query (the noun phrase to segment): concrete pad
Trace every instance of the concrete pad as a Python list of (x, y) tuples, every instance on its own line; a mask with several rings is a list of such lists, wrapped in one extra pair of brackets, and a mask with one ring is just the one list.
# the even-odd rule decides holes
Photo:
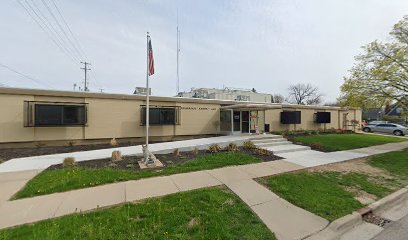
[(374, 224), (363, 222), (359, 225), (358, 225), (351, 230), (344, 234), (340, 237), (340, 240), (354, 240), (352, 239), (361, 240), (367, 240), (371, 239), (381, 232), (384, 229)]
[(158, 177), (138, 180), (136, 181), (130, 181), (126, 182), (126, 200), (127, 202), (140, 200), (148, 198), (162, 196), (178, 192), (180, 191), (174, 183), (170, 177), (166, 176), (167, 177)]
[(207, 172), (203, 171), (197, 171), (199, 172), (184, 173), (180, 174), (172, 175), (170, 177), (176, 185), (179, 190), (182, 191), (187, 191), (201, 188), (222, 185), (222, 183)]
[(48, 219), (53, 217), (56, 211), (63, 201), (68, 195), (70, 193), (57, 193), (50, 195), (18, 200), (7, 202), (0, 206), (0, 229), (14, 226), (38, 221)]
[(278, 239), (302, 239), (321, 230), (327, 226), (329, 222), (326, 220), (320, 217), (295, 206), (280, 198), (262, 204), (256, 205), (251, 207), (253, 210), (261, 219), (272, 232), (274, 232)]
[(125, 202), (125, 183), (124, 182), (120, 183), (109, 184), (90, 188), (76, 190), (68, 192), (69, 194), (59, 207), (54, 216), (55, 217), (70, 214), (77, 212), (86, 211), (98, 208), (103, 207), (119, 204)]
[(210, 170), (207, 171), (208, 173), (223, 183), (226, 184), (237, 182), (239, 181), (251, 179), (252, 177), (247, 173), (234, 166), (235, 167), (226, 167), (218, 169)]
[(0, 205), (4, 202), (8, 200), (16, 193), (26, 184), (28, 180), (21, 180), (17, 181), (1, 182), (0, 183)]
[(264, 163), (258, 163), (245, 165), (237, 166), (238, 169), (243, 171), (247, 173), (253, 178), (257, 178), (274, 175), (283, 172), (283, 170), (276, 168), (267, 164), (263, 162)]
[(37, 170), (28, 170), (28, 171), (10, 172), (8, 172), (0, 173), (0, 183), (11, 181), (29, 180), (38, 174), (40, 172)]
[(234, 183), (227, 184), (228, 187), (244, 201), (247, 205), (252, 206), (270, 201), (279, 198), (276, 194), (272, 192), (268, 189), (255, 181), (251, 179), (249, 180), (245, 180)]

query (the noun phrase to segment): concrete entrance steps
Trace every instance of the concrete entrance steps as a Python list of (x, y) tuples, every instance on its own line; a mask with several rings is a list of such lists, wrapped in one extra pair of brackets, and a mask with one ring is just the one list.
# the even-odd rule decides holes
[(277, 154), (291, 152), (303, 151), (310, 150), (311, 148), (307, 146), (304, 146), (292, 144), (287, 144), (289, 145), (284, 145), (265, 147), (265, 149), (266, 149), (273, 152), (275, 154)]
[(264, 147), (262, 148), (273, 146), (285, 145), (292, 144), (290, 141), (284, 140), (282, 140), (280, 141), (265, 142), (259, 143), (255, 143), (255, 146), (260, 147)]
[(256, 138), (252, 138), (250, 139), (255, 145), (256, 146), (260, 148), (266, 149), (273, 152), (275, 154), (279, 154), (284, 153), (301, 151), (310, 150), (310, 147), (306, 146), (296, 145), (279, 135), (268, 135), (264, 137), (260, 136)]

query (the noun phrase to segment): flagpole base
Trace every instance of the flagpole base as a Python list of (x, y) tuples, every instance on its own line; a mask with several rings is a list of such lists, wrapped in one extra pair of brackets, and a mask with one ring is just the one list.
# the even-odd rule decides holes
[(146, 145), (142, 145), (143, 153), (144, 158), (140, 161), (138, 162), (141, 169), (150, 168), (159, 168), (164, 166), (154, 155), (154, 154), (150, 152)]

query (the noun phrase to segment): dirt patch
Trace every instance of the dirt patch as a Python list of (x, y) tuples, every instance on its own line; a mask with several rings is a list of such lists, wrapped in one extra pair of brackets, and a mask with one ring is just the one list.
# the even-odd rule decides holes
[(368, 159), (366, 158), (362, 158), (360, 159), (354, 160), (336, 163), (316, 167), (308, 169), (308, 171), (313, 172), (324, 172), (328, 171), (333, 172), (350, 173), (352, 172), (365, 174), (369, 176), (380, 176), (386, 179), (394, 179), (394, 177), (389, 174), (389, 173), (382, 169), (373, 167), (367, 163)]
[(199, 218), (192, 218), (189, 222), (187, 226), (189, 227), (187, 228), (192, 228), (200, 224), (200, 222)]
[(370, 204), (376, 201), (377, 199), (376, 195), (370, 194), (357, 188), (351, 187), (345, 187), (345, 190), (354, 194), (355, 196), (354, 198), (360, 202), (360, 203), (365, 205)]
[[(308, 169), (307, 171), (312, 172), (338, 172), (342, 174), (354, 173), (358, 173), (366, 175), (369, 177), (369, 180), (377, 184), (388, 188), (392, 190), (396, 190), (399, 189), (398, 184), (393, 184), (393, 181), (398, 179), (391, 175), (386, 171), (382, 169), (374, 167), (368, 164), (368, 158), (362, 158), (354, 160), (324, 165)], [(352, 187), (345, 187), (344, 189), (354, 195), (356, 200), (365, 205), (375, 202), (378, 198), (374, 195), (366, 192), (360, 189)]]

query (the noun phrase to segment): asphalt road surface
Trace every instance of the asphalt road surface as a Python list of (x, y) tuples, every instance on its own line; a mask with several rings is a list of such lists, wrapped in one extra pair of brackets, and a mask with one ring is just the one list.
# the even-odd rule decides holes
[(371, 240), (408, 240), (408, 215), (398, 221), (394, 222), (393, 222), (387, 227), (378, 235), (374, 238)]

